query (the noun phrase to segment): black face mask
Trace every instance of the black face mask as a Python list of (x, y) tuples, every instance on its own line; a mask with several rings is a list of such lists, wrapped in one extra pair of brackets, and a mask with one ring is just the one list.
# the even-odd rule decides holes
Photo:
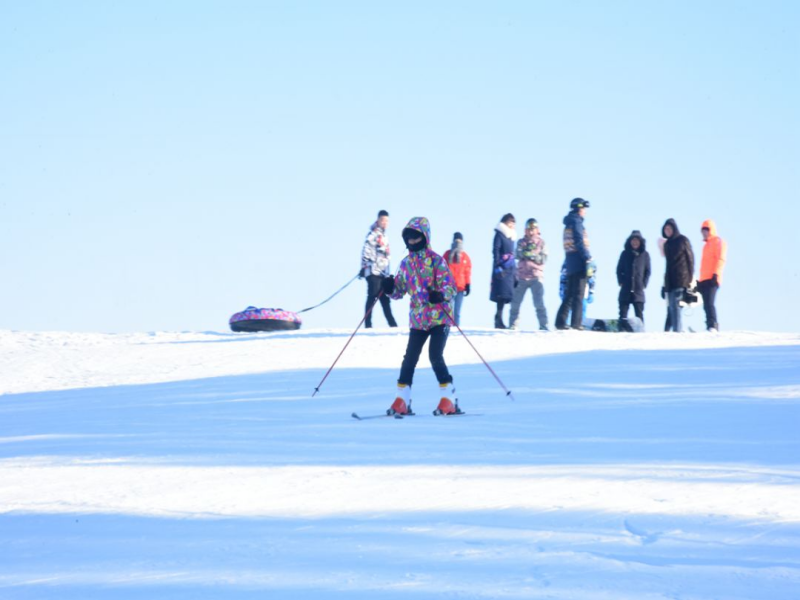
[[(425, 249), (427, 244), (425, 237), (422, 233), (415, 230), (405, 229), (403, 232), (403, 239), (408, 250), (412, 252), (420, 251)], [(409, 243), (411, 238), (420, 238), (419, 242), (413, 244)]]

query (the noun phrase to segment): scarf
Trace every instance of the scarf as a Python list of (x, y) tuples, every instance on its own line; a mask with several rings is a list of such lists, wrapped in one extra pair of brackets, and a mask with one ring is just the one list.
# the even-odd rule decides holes
[(454, 239), (451, 248), (451, 252), (449, 258), (451, 264), (457, 264), (461, 262), (461, 254), (463, 251), (463, 240)]

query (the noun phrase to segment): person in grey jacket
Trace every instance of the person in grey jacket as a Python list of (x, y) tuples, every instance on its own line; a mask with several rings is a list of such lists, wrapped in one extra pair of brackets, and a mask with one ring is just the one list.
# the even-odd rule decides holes
[(376, 221), (371, 227), (367, 235), (362, 249), (361, 266), (359, 277), (366, 278), (367, 286), (367, 296), (365, 310), (365, 328), (372, 328), (372, 309), (379, 295), (384, 315), (390, 327), (398, 327), (392, 313), (390, 299), (386, 294), (380, 294), (382, 281), (391, 274), (390, 269), (390, 248), (386, 232), (389, 222), (389, 213), (384, 210), (380, 210)]
[(517, 329), (519, 325), (519, 317), (520, 307), (527, 291), (530, 290), (535, 308), (540, 330), (547, 331), (547, 314), (544, 302), (544, 268), (548, 255), (545, 242), (540, 235), (537, 219), (531, 218), (526, 221), (525, 236), (517, 241), (515, 257), (517, 261), (517, 279), (512, 300), (510, 316), (511, 329)]

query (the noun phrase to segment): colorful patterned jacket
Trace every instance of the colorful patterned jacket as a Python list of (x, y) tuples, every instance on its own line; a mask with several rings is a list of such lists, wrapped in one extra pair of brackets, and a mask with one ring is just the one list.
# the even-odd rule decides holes
[(530, 238), (527, 235), (517, 241), (516, 251), (517, 267), (517, 278), (524, 281), (537, 280), (542, 280), (544, 273), (544, 265), (548, 257), (545, 242), (538, 233)]
[[(391, 298), (395, 300), (401, 299), (407, 292), (410, 296), (410, 304), (409, 325), (411, 329), (424, 330), (426, 331), (443, 324), (451, 324), (447, 315), (451, 312), (450, 303), (456, 293), (455, 281), (445, 260), (431, 249), (430, 226), (426, 217), (414, 217), (405, 227), (422, 233), (426, 241), (426, 249), (416, 252), (411, 252), (402, 260), (395, 279), (395, 288)], [(429, 303), (428, 287), (440, 291), (444, 297), (444, 303), (434, 305)]]
[(572, 211), (563, 219), (564, 227), (563, 239), (565, 255), (565, 262), (568, 275), (584, 272), (587, 264), (592, 258), (589, 249), (589, 242), (588, 235), (584, 226), (584, 219), (579, 215), (577, 211)]
[(386, 276), (390, 275), (390, 246), (385, 231), (375, 222), (371, 227), (370, 231), (366, 237), (362, 252), (361, 269), (362, 275), (366, 276), (375, 275)]

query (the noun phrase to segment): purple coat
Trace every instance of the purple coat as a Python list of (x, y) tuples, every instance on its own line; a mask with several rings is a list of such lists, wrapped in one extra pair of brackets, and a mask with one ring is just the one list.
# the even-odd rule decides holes
[[(430, 225), (425, 217), (415, 217), (407, 224), (406, 229), (413, 229), (423, 234), (426, 240), (426, 249), (416, 252), (411, 252), (402, 260), (395, 279), (395, 288), (391, 298), (395, 300), (401, 299), (407, 292), (410, 296), (410, 304), (409, 325), (411, 329), (428, 330), (443, 324), (450, 324), (449, 314), (451, 310), (449, 303), (456, 293), (455, 281), (445, 260), (439, 255), (430, 249)], [(440, 291), (444, 297), (444, 302), (440, 304), (429, 304), (428, 288)]]

